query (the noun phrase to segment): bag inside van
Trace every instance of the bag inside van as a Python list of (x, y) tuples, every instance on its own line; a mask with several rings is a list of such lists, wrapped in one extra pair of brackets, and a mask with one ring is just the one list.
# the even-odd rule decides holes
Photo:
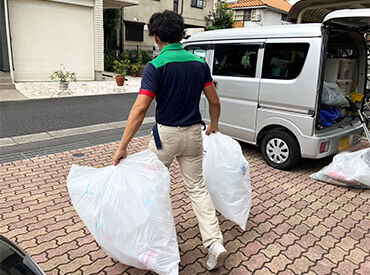
[(326, 52), (326, 62), (323, 73), (324, 77), (323, 86), (320, 99), (319, 110), (320, 115), (317, 121), (317, 128), (319, 131), (330, 128), (339, 128), (349, 124), (358, 119), (358, 112), (350, 112), (350, 105), (348, 101), (352, 101), (360, 110), (363, 104), (368, 86), (367, 77), (369, 62), (368, 58), (369, 50), (369, 42), (366, 38), (366, 34), (369, 30), (369, 25), (368, 18), (355, 18), (338, 18), (335, 20), (330, 20), (324, 24), (328, 37)]

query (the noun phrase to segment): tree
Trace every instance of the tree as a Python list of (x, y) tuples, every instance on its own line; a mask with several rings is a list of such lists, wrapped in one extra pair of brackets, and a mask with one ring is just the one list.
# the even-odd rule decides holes
[(205, 17), (206, 22), (206, 26), (205, 30), (214, 30), (221, 29), (232, 28), (234, 23), (233, 13), (232, 12), (228, 7), (229, 4), (225, 1), (221, 0), (217, 5), (216, 11), (212, 13), (212, 14), (211, 18)]
[(121, 10), (119, 9), (107, 9), (105, 10), (104, 11), (104, 17), (103, 15), (104, 21), (104, 35), (105, 49), (108, 50), (115, 50), (116, 46), (117, 38), (116, 29), (120, 28)]

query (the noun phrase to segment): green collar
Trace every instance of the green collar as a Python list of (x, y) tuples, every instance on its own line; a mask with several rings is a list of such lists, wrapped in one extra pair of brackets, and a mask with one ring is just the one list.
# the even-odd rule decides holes
[(166, 51), (171, 50), (182, 50), (184, 49), (181, 44), (182, 43), (174, 43), (170, 44), (166, 46), (161, 50), (160, 54), (161, 54)]

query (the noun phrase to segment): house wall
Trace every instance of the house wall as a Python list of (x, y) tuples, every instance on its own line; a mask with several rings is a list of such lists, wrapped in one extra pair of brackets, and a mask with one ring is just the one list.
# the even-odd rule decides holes
[(95, 59), (94, 57), (95, 73), (95, 80), (101, 80), (102, 78), (102, 73), (104, 70), (104, 39), (103, 16), (103, 0), (95, 0), (94, 7), (94, 51)]
[(261, 14), (261, 24), (262, 26), (275, 25), (281, 25), (282, 23), (281, 17), (282, 19), (282, 15), (281, 13), (270, 10), (263, 10), (263, 11)]
[[(134, 18), (137, 18), (137, 22), (141, 22), (147, 24), (149, 20), (153, 13), (157, 12), (161, 12), (167, 9), (169, 10), (173, 10), (173, 0), (162, 0), (158, 1), (154, 0), (141, 0), (138, 6), (127, 7), (123, 9), (124, 16), (124, 20), (129, 21), (134, 21)], [(191, 7), (191, 0), (183, 0), (184, 4), (182, 16), (183, 16), (185, 24), (192, 25), (199, 27), (205, 27), (205, 22), (204, 17), (209, 15), (211, 13), (213, 6), (213, 0), (204, 0), (204, 7), (203, 9)], [(148, 50), (152, 50), (155, 43), (153, 36), (149, 36), (149, 31), (146, 24), (144, 27), (144, 42), (134, 41), (127, 41), (124, 35), (123, 45), (124, 49), (131, 49), (139, 47), (141, 49)], [(179, 0), (178, 14), (182, 13), (181, 12), (181, 6), (182, 0)], [(194, 33), (194, 29), (189, 32)]]
[[(278, 12), (279, 11), (272, 10), (265, 8), (259, 8), (257, 9), (251, 9), (254, 10), (259, 10), (260, 14), (260, 20), (253, 20), (245, 21), (244, 23), (244, 27), (261, 26), (275, 25), (279, 25), (286, 24), (286, 22), (282, 21), (282, 13)], [(244, 10), (245, 9), (235, 9), (234, 12), (234, 18), (240, 18), (240, 16), (243, 16)]]

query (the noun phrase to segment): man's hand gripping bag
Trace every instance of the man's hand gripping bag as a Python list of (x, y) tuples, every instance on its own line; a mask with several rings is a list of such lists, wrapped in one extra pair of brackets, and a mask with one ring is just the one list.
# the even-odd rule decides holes
[(84, 167), (73, 165), (68, 176), (67, 183), (69, 193), (73, 204), (78, 214), (97, 242), (106, 252), (110, 256), (124, 264), (154, 271), (160, 274), (178, 274), (179, 255), (178, 246), (169, 192), (170, 184), (170, 176), (168, 170), (155, 154), (149, 151), (143, 151), (120, 161), (119, 165), (100, 168)]
[(247, 161), (244, 157), (239, 143), (230, 137), (217, 132), (208, 136), (203, 135), (204, 156), (203, 159), (203, 173), (206, 186), (210, 194), (215, 207), (224, 217), (236, 223), (244, 230), (245, 229), (251, 206), (251, 202), (252, 196), (249, 169), (249, 165)]

